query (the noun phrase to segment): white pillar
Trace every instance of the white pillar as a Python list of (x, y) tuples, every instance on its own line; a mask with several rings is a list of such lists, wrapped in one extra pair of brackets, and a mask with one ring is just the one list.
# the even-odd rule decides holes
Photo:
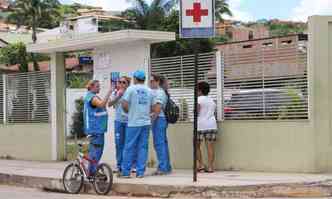
[(52, 53), (51, 56), (51, 63), (50, 67), (51, 71), (51, 122), (52, 134), (51, 138), (52, 148), (52, 160), (56, 161), (57, 160), (64, 160), (65, 158), (65, 110), (66, 110), (65, 105), (65, 61), (63, 53)]
[(223, 62), (222, 53), (219, 51), (217, 51), (216, 54), (216, 61), (217, 79), (217, 104), (218, 110), (217, 112), (218, 120), (221, 121), (224, 119), (223, 100), (223, 84), (224, 80), (223, 73)]

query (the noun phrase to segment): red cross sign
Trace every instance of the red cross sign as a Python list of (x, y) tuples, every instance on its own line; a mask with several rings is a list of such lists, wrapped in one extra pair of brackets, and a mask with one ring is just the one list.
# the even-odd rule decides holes
[(209, 38), (214, 37), (215, 33), (214, 14), (214, 0), (180, 0), (180, 9), (181, 13), (180, 22), (180, 34), (182, 38)]
[(202, 9), (201, 7), (201, 3), (194, 3), (193, 5), (193, 9), (190, 9), (186, 10), (186, 15), (189, 16), (193, 16), (193, 22), (198, 23), (202, 22), (201, 21), (202, 16), (208, 16), (208, 9)]

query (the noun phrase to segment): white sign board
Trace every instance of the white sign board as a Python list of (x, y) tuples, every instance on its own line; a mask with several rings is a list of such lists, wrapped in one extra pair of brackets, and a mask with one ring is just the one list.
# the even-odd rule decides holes
[(207, 38), (214, 37), (215, 33), (214, 10), (214, 0), (180, 0), (180, 9), (181, 13), (180, 22), (180, 34), (182, 38)]

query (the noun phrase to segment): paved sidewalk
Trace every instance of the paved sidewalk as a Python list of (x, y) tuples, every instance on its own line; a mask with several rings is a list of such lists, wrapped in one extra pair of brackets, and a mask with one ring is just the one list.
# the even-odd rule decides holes
[[(113, 194), (126, 194), (142, 196), (148, 196), (169, 197), (182, 194), (200, 197), (209, 197), (213, 196), (217, 197), (275, 197), (292, 196), (323, 197), (332, 196), (332, 174), (297, 174), (275, 173), (239, 172), (218, 172), (211, 174), (199, 174), (197, 183), (192, 183), (192, 171), (188, 170), (175, 170), (171, 175), (165, 176), (150, 176), (148, 175), (154, 171), (150, 169), (147, 173), (148, 176), (143, 179), (134, 178), (128, 179), (122, 179), (114, 178)], [(0, 160), (0, 183), (5, 184), (11, 184), (37, 188), (44, 188), (54, 190), (62, 190), (61, 177), (64, 169), (68, 162), (37, 162), (9, 160)]]

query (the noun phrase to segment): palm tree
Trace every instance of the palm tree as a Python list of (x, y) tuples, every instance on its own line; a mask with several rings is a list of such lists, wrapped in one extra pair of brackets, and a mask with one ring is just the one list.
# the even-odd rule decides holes
[(25, 25), (32, 29), (32, 40), (35, 44), (37, 40), (37, 28), (43, 26), (47, 29), (47, 26), (54, 26), (57, 24), (51, 24), (55, 18), (59, 16), (59, 12), (58, 12), (60, 4), (58, 0), (15, 0), (12, 6), (13, 12), (8, 16), (8, 20), (13, 21), (17, 24), (17, 26)]
[(224, 19), (223, 20), (223, 15), (233, 16), (232, 15), (232, 13), (229, 7), (229, 3), (228, 5), (227, 0), (215, 0), (215, 11), (216, 19), (218, 22), (222, 22)]
[(179, 0), (153, 0), (150, 5), (144, 0), (126, 0), (129, 2), (133, 5), (133, 7), (126, 10), (123, 14), (128, 19), (136, 22), (136, 28), (144, 29), (157, 30), (161, 30), (161, 23), (162, 23), (165, 16), (169, 15), (172, 10), (176, 5), (178, 1)]

